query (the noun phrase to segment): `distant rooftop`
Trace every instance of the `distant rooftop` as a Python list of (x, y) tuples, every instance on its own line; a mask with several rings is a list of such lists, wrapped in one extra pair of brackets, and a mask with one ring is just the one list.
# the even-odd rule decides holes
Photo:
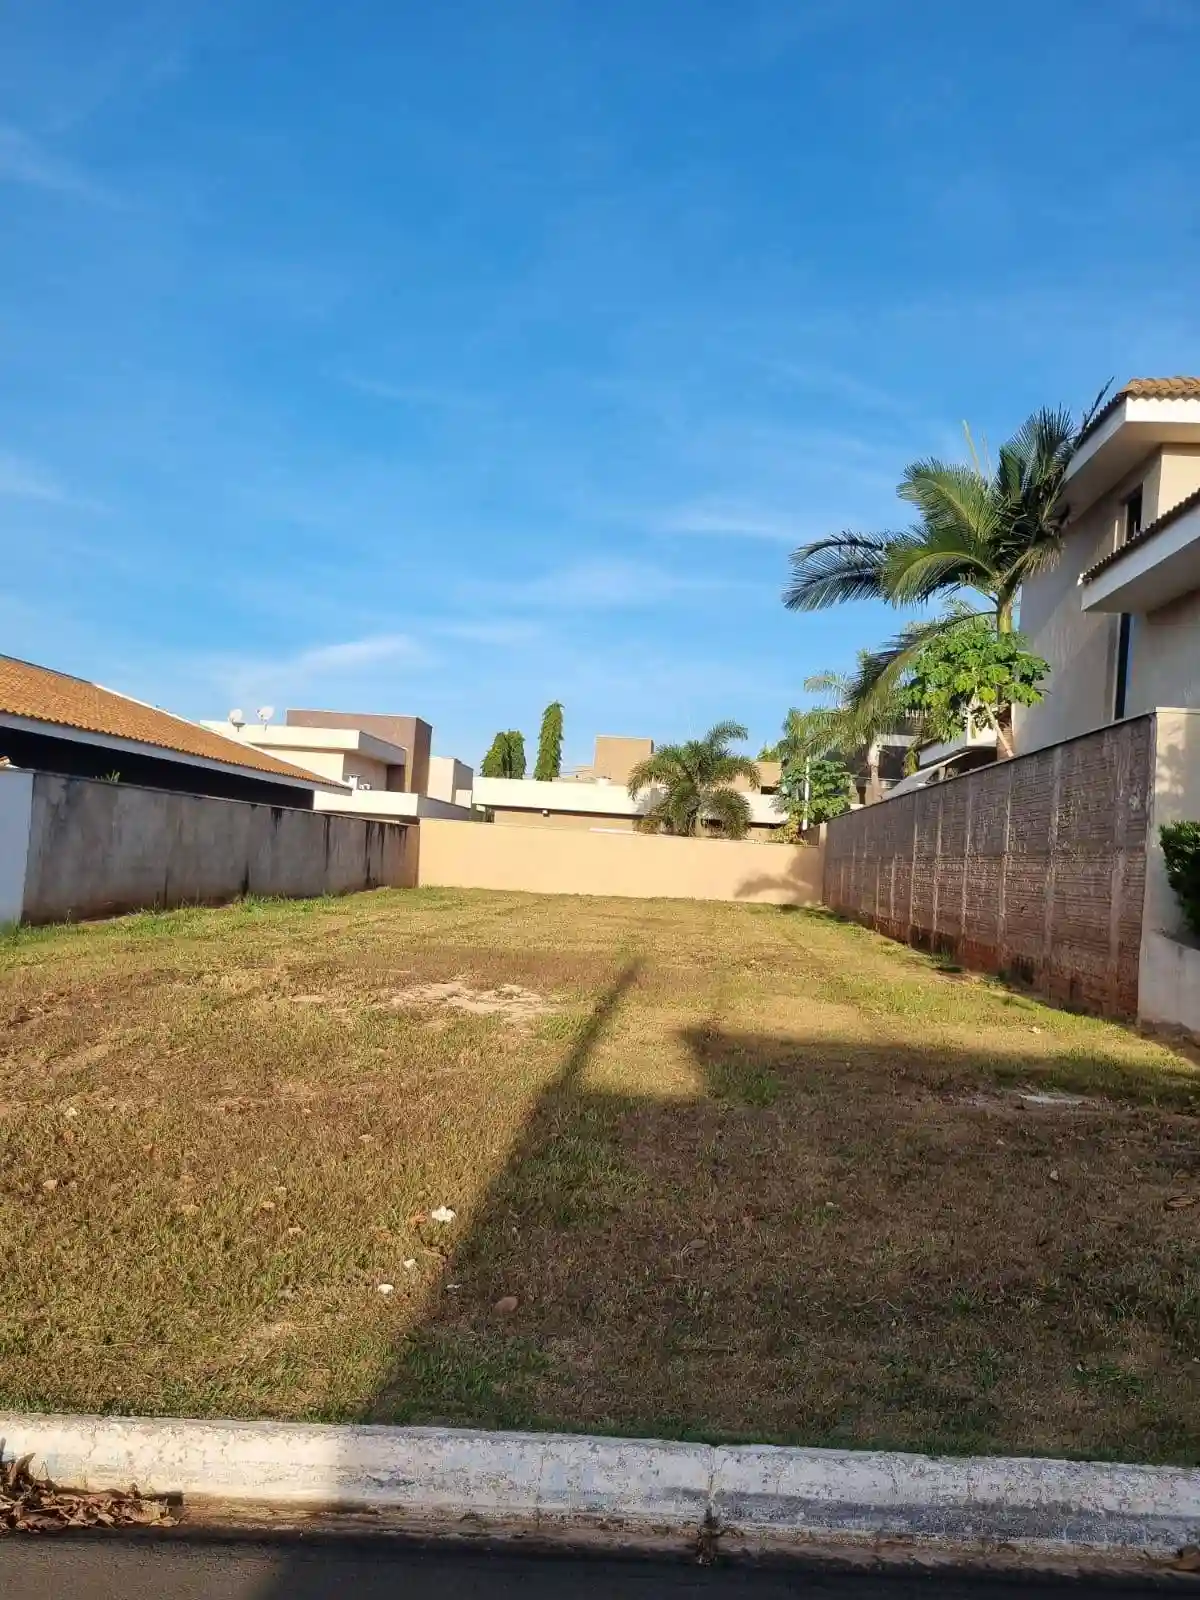
[(7, 656), (0, 656), (0, 716), (12, 718), (152, 747), (170, 755), (180, 755), (264, 776), (314, 786), (312, 773), (174, 715), (83, 679)]

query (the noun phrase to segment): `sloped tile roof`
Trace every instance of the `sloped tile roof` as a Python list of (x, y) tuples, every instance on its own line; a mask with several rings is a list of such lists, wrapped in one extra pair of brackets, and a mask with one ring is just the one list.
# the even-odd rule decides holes
[(254, 748), (226, 738), (190, 722), (85, 680), (0, 654), (0, 713), (87, 733), (133, 741), (174, 753), (260, 773), (265, 777), (300, 779), (316, 787), (325, 785), (312, 774)]
[(1077, 445), (1089, 436), (1128, 398), (1151, 399), (1200, 399), (1200, 377), (1179, 375), (1170, 377), (1132, 379), (1116, 392), (1092, 419), (1087, 428), (1080, 433)]
[(1140, 544), (1200, 505), (1200, 490), (1197, 490), (1125, 541), (1080, 575), (1079, 584), (1086, 584), (1113, 564), (1131, 548)]

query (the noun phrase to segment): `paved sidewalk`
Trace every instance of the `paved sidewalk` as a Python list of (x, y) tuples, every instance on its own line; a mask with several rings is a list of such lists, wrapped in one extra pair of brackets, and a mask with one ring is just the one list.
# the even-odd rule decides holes
[(1084, 1595), (1162, 1595), (1163, 1585), (1033, 1582), (1017, 1576), (974, 1578), (813, 1573), (797, 1569), (700, 1568), (679, 1563), (564, 1558), (418, 1550), (390, 1543), (293, 1544), (136, 1541), (63, 1537), (51, 1539), (15, 1539), (0, 1543), (0, 1592), (30, 1600), (260, 1600), (328, 1600), (353, 1594), (354, 1600), (564, 1600), (819, 1600), (1017, 1600), (1081, 1600)]

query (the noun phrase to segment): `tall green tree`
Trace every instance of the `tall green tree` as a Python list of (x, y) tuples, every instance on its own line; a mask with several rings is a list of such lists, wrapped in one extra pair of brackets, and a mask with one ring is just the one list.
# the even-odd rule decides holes
[[(1060, 497), (1065, 471), (1081, 435), (1103, 403), (1107, 386), (1077, 424), (1066, 409), (1044, 408), (1032, 414), (1013, 438), (1002, 446), (995, 467), (977, 451), (968, 429), (969, 463), (949, 463), (933, 458), (913, 462), (905, 471), (897, 493), (917, 514), (908, 530), (867, 533), (847, 530), (799, 547), (791, 556), (792, 575), (783, 597), (787, 608), (806, 612), (857, 599), (875, 598), (901, 608), (973, 591), (998, 633), (1012, 632), (1018, 595), (1025, 580), (1055, 565), (1062, 550), (1063, 526)], [(872, 695), (881, 681), (894, 682), (924, 643), (963, 624), (965, 611), (958, 606), (937, 619), (911, 624), (870, 657), (865, 669), (856, 676), (854, 699), (860, 703)]]
[(872, 696), (859, 698), (857, 690), (860, 675), (871, 667), (871, 653), (860, 652), (857, 671), (848, 675), (824, 671), (803, 681), (806, 692), (823, 697), (826, 703), (789, 711), (775, 753), (786, 777), (790, 772), (798, 783), (804, 764), (823, 759), (836, 759), (866, 777), (869, 798), (879, 793), (880, 740), (888, 734), (905, 734), (914, 739), (936, 736), (929, 717), (916, 713), (903, 695), (901, 682), (893, 679)]
[(662, 747), (634, 767), (627, 784), (630, 797), (636, 800), (643, 791), (653, 788), (661, 791), (638, 825), (645, 831), (694, 836), (700, 832), (702, 823), (711, 823), (728, 838), (744, 838), (752, 819), (746, 795), (731, 786), (740, 777), (756, 790), (761, 782), (758, 768), (752, 760), (730, 748), (749, 736), (746, 727), (731, 720), (715, 724), (701, 739)]
[(929, 715), (940, 725), (976, 732), (986, 726), (995, 731), (999, 753), (1006, 758), (1012, 756), (1011, 711), (1013, 704), (1034, 705), (1042, 699), (1041, 683), (1050, 670), (1047, 661), (1026, 650), (1020, 633), (998, 633), (987, 618), (976, 618), (922, 648), (906, 677), (901, 696), (916, 713)]
[(498, 731), (481, 763), (480, 775), (484, 777), (505, 778), (524, 778), (526, 770), (526, 758), (523, 734), (516, 730)]
[(563, 717), (564, 709), (562, 703), (555, 701), (546, 707), (542, 717), (534, 776), (534, 780), (551, 781), (560, 776), (563, 735)]
[(844, 761), (835, 757), (809, 758), (785, 772), (781, 781), (781, 791), (786, 801), (789, 820), (793, 826), (801, 828), (828, 820), (849, 810), (857, 797), (854, 779)]

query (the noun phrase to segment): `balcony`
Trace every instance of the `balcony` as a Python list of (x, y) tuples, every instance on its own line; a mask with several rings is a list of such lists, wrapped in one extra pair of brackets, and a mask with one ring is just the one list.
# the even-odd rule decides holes
[(1200, 491), (1195, 492), (1079, 576), (1083, 611), (1142, 614), (1155, 610), (1188, 593), (1200, 589)]

